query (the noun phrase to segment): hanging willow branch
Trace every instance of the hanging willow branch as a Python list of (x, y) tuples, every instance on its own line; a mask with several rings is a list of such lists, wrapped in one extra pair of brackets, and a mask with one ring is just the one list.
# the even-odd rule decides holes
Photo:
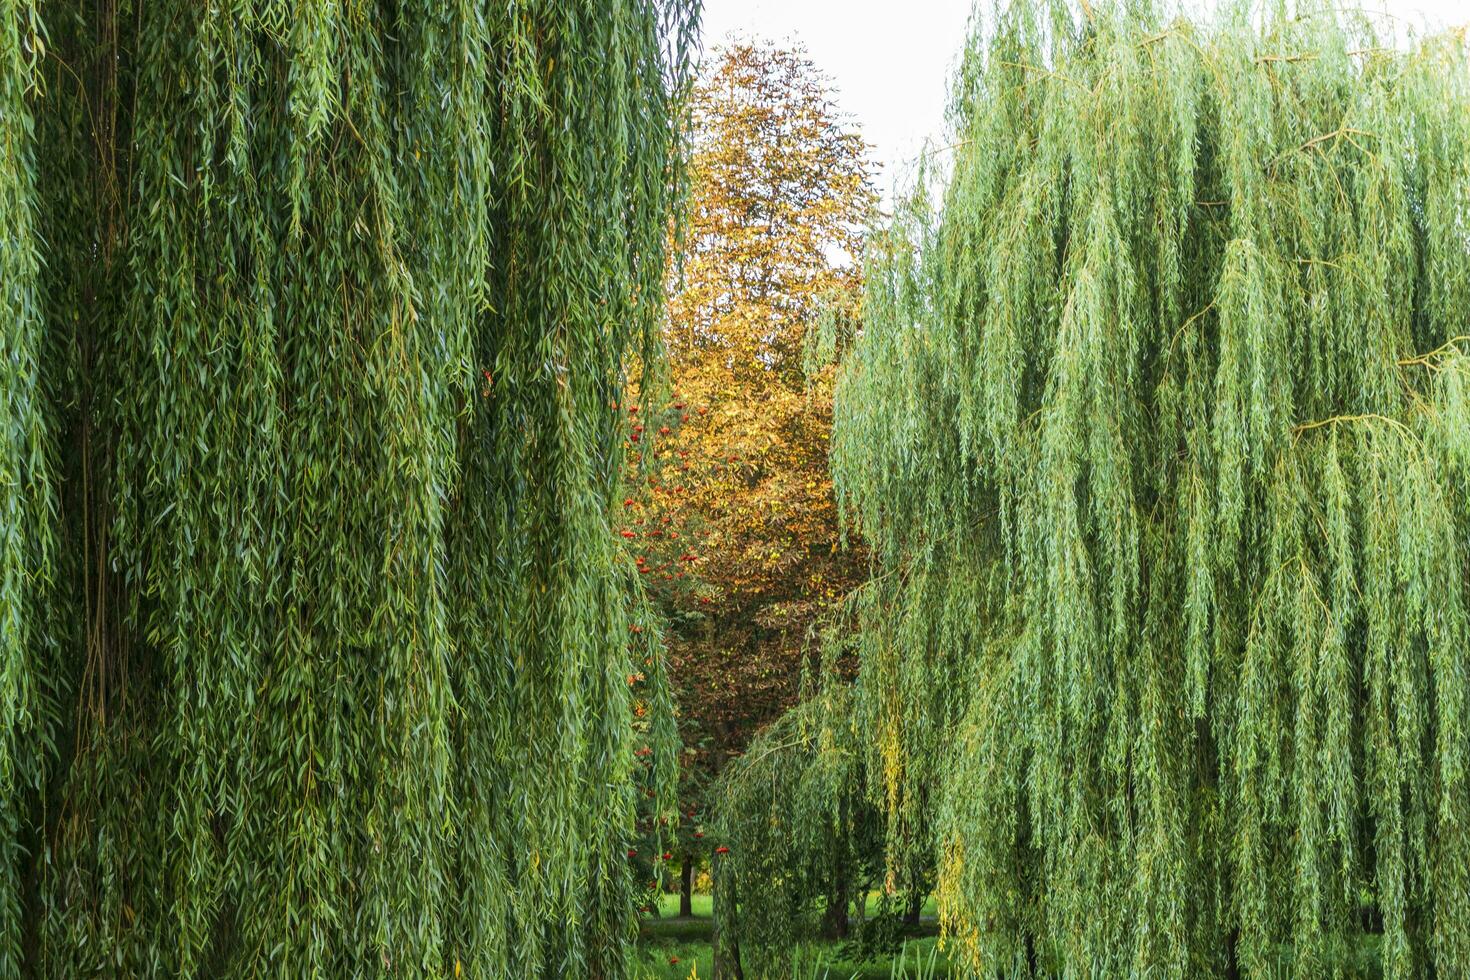
[(870, 255), (864, 329), (841, 371), (832, 457), (840, 497), (889, 571), (855, 597), (863, 659), (855, 703), (859, 730), (871, 730), (868, 768), (888, 810), (892, 862), (939, 861), (941, 919), (970, 967), (983, 976), (1325, 975), (1381, 969), (1386, 977), (1470, 974), (1470, 746), (1466, 704), (1470, 657), (1470, 363), (1461, 350), (1470, 308), (1470, 71), (1462, 38), (1400, 44), (1334, 3), (1228, 7), (1216, 22), (1166, 21), (1153, 4), (1097, 4), (1085, 19), (1064, 4), (1017, 0), (976, 30), (953, 93), (954, 165), (942, 187), (924, 179)]
[[(511, 3), (129, 0), (43, 4), (44, 35), (29, 2), (0, 1), (0, 611), (0, 976), (622, 976), (635, 903), (625, 855), (636, 811), (629, 668), (661, 653), (629, 642), (635, 583), (609, 524), (624, 448), (614, 411), (632, 363), (656, 363), (665, 241), (680, 179), (672, 100), (685, 83), (696, 3), (646, 0)], [(654, 712), (673, 710), (663, 687), (646, 696)], [(672, 721), (652, 724), (663, 759)]]
[(44, 46), (35, 9), (29, 2), (0, 2), (0, 978), (20, 976), (27, 860), (36, 845), (34, 802), (50, 777), (50, 748), (56, 736), (57, 620), (50, 584), (56, 572), (56, 503), (51, 466), (55, 457), (42, 372), (46, 346), (36, 208), (36, 170), (30, 102), (36, 95)]

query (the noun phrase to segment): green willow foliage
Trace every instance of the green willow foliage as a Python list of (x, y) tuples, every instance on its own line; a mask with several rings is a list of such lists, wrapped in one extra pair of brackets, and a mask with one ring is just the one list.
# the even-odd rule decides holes
[(32, 124), (27, 105), (38, 71), (35, 11), (30, 4), (8, 0), (0, 5), (0, 977), (18, 976), (21, 936), (23, 871), (32, 816), (30, 806), (48, 777), (48, 753), (54, 736), (52, 688), (57, 648), (47, 584), (54, 570), (56, 502), (49, 468), (52, 455), (41, 375), (46, 343), (41, 297)]
[(1403, 45), (1335, 2), (1230, 4), (1213, 23), (1167, 18), (1148, 3), (1070, 5), (1017, 0), (975, 31), (952, 97), (953, 167), (931, 206), (921, 185), (870, 256), (863, 332), (843, 364), (832, 455), (839, 492), (885, 569), (853, 602), (863, 628), (855, 720), (889, 816), (891, 860), (937, 859), (942, 923), (980, 976), (1333, 975), (1381, 966), (1385, 977), (1470, 976), (1470, 328), (1470, 65), (1463, 35)]
[(760, 732), (743, 754), (726, 764), (715, 787), (714, 841), (730, 851), (714, 858), (716, 918), (724, 957), (738, 960), (751, 977), (790, 976), (794, 952), (817, 934), (829, 907), (854, 898), (865, 866), (882, 865), (882, 822), (866, 791), (862, 756), (852, 727), (832, 721), (851, 716), (851, 685), (826, 682)]
[[(635, 898), (624, 852), (635, 828), (634, 736), (627, 674), (661, 651), (631, 632), (637, 579), (609, 525), (625, 448), (614, 410), (631, 365), (656, 359), (666, 235), (680, 179), (673, 99), (686, 80), (695, 0), (243, 0), (206, 4), (193, 0), (0, 0), (0, 810), (0, 976), (616, 976), (625, 973)], [(671, 719), (653, 725), (664, 796), (672, 794)], [(655, 711), (671, 711), (666, 689), (646, 694)]]

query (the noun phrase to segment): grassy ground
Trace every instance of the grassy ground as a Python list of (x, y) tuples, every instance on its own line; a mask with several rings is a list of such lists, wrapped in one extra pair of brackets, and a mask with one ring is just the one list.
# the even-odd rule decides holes
[[(677, 918), (679, 909), (679, 898), (678, 894), (660, 893), (658, 901), (659, 919)], [(708, 919), (712, 913), (712, 903), (710, 894), (694, 893), (691, 901), (693, 917)], [(936, 915), (936, 907), (934, 899), (930, 896), (921, 908), (921, 917), (932, 917)], [(876, 891), (867, 896), (867, 912), (871, 915), (879, 909), (880, 897)]]
[[(634, 973), (636, 980), (709, 980), (712, 976), (710, 895), (693, 895), (693, 917), (678, 917), (678, 895), (663, 895), (659, 903), (660, 918), (644, 918), (640, 932), (638, 969)], [(950, 964), (943, 950), (937, 949), (934, 902), (930, 898), (921, 909), (922, 936), (908, 941), (900, 957), (858, 963), (840, 958), (841, 943), (814, 943), (790, 974), (794, 980), (948, 980), (952, 976)], [(1379, 936), (1366, 936), (1338, 962), (1345, 976), (1365, 980), (1381, 980)], [(1282, 948), (1280, 961), (1268, 976), (1285, 980), (1295, 975), (1288, 950)], [(879, 897), (875, 894), (868, 897), (868, 910), (876, 911)]]
[[(712, 977), (712, 953), (710, 943), (710, 896), (697, 894), (693, 898), (693, 917), (678, 917), (678, 895), (662, 895), (659, 902), (659, 917), (644, 919), (640, 937), (638, 980), (692, 980)], [(800, 961), (793, 970), (794, 980), (884, 980), (946, 978), (950, 976), (948, 961), (933, 935), (910, 940), (902, 952), (891, 959), (857, 962), (840, 959), (840, 943), (818, 943), (805, 950)], [(921, 909), (921, 916), (932, 919), (934, 908), (931, 900)], [(869, 909), (877, 909), (877, 898), (869, 895)]]

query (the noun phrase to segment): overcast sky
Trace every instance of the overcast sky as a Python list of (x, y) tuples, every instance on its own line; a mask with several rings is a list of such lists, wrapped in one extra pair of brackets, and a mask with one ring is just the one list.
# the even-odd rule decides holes
[[(705, 47), (710, 48), (732, 36), (776, 40), (798, 39), (805, 44), (814, 63), (834, 80), (840, 106), (856, 120), (884, 168), (879, 187), (888, 193), (895, 166), (918, 156), (926, 136), (941, 136), (947, 81), (961, 49), (972, 0), (704, 0)], [(1470, 0), (1361, 0), (1360, 7), (1384, 10), (1397, 17), (1440, 27), (1470, 22)]]

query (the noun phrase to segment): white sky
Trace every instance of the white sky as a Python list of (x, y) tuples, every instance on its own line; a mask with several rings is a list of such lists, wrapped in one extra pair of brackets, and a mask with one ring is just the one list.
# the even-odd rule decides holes
[[(703, 24), (706, 49), (732, 36), (780, 41), (795, 39), (805, 43), (812, 61), (834, 80), (839, 106), (856, 120), (883, 168), (878, 187), (888, 196), (896, 170), (918, 155), (926, 137), (942, 135), (947, 84), (963, 44), (973, 0), (704, 0)], [(1395, 17), (1438, 28), (1470, 22), (1470, 0), (1361, 0), (1360, 7), (1384, 10)]]

